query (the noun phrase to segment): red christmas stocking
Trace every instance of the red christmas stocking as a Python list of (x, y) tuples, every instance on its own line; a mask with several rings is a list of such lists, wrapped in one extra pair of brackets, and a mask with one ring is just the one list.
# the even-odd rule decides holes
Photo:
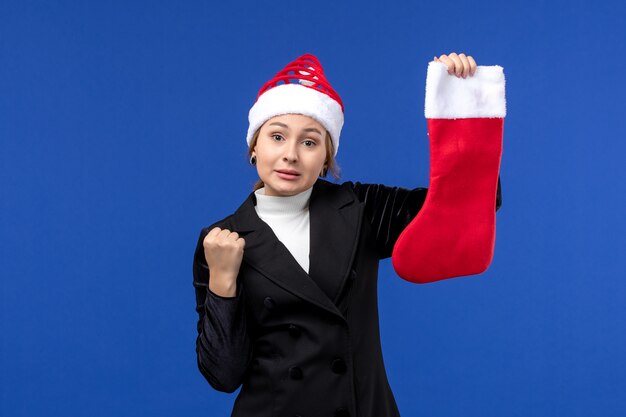
[(495, 203), (502, 148), (503, 124), (506, 111), (505, 100), (505, 81), (502, 66), (478, 66), (474, 75), (465, 79), (448, 74), (446, 64), (431, 61), (428, 68), (426, 88), (425, 115), (427, 119), (430, 143), (430, 184), (423, 207), (398, 238), (392, 254), (392, 263), (397, 274), (404, 279), (416, 283), (425, 283), (456, 277), (482, 273), (487, 269), (493, 257), (495, 238)]

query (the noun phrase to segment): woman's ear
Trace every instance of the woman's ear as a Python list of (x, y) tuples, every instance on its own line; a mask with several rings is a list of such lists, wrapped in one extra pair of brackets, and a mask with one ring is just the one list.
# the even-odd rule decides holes
[(328, 171), (328, 165), (326, 161), (323, 166), (321, 173), (320, 171), (320, 176), (323, 177), (325, 177), (327, 175)]

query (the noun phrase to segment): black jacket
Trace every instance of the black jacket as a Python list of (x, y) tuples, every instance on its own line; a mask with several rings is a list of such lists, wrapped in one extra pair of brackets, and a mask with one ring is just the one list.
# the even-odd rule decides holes
[[(351, 183), (335, 184), (319, 179), (314, 185), (309, 204), (310, 222), (310, 272), (306, 273), (255, 210), (256, 199), (253, 192), (235, 213), (201, 230), (194, 257), (193, 270), (198, 315), (196, 350), (199, 370), (214, 389), (231, 393), (244, 384), (235, 401), (232, 417), (327, 416), (391, 417), (399, 414), (385, 371), (380, 343), (377, 298), (378, 260), (391, 256), (396, 239), (421, 208), (427, 193), (427, 188), (408, 189), (372, 184)], [(235, 297), (221, 297), (207, 290), (209, 277), (202, 241), (210, 229), (216, 226), (238, 232), (246, 241)], [(500, 182), (498, 178), (496, 210), (501, 206)]]

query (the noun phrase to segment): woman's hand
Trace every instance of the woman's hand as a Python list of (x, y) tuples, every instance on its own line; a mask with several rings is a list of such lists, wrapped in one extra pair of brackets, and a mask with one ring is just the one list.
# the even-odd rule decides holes
[(476, 70), (477, 65), (472, 56), (467, 56), (462, 53), (457, 55), (457, 54), (453, 52), (448, 55), (443, 54), (438, 59), (435, 55), (434, 60), (436, 62), (442, 62), (448, 66), (448, 74), (454, 74), (458, 77), (466, 78), (468, 75), (473, 76)]
[(216, 294), (221, 296), (228, 297), (236, 296), (236, 279), (238, 275), (243, 256), (245, 240), (236, 233), (228, 230), (215, 227), (206, 235), (203, 241), (204, 252), (210, 274), (209, 285), (209, 289)]

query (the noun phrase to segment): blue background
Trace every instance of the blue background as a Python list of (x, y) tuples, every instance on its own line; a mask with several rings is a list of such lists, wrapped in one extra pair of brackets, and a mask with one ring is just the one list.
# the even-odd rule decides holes
[(482, 275), (417, 286), (397, 278), (389, 260), (381, 262), (379, 289), (382, 341), (389, 380), (403, 416), (626, 416), (626, 336), (624, 124), (626, 7), (618, 2), (554, 1), (477, 1), (370, 2), (47, 1), (1, 1), (0, 6), (0, 203), (1, 304), (0, 411), (1, 416), (228, 416), (236, 395), (214, 392), (195, 367), (196, 314), (191, 269), (193, 252), (200, 229), (234, 211), (249, 193), (257, 175), (246, 159), (247, 114), (260, 86), (287, 63), (303, 53), (317, 54), (347, 109), (338, 158), (343, 179), (411, 187), (428, 186), (429, 149), (423, 107), (426, 66), (433, 56), (454, 51), (473, 55), (479, 65), (502, 65), (507, 79), (507, 109), (501, 170), (503, 205), (497, 216), (497, 239), (493, 265)]

